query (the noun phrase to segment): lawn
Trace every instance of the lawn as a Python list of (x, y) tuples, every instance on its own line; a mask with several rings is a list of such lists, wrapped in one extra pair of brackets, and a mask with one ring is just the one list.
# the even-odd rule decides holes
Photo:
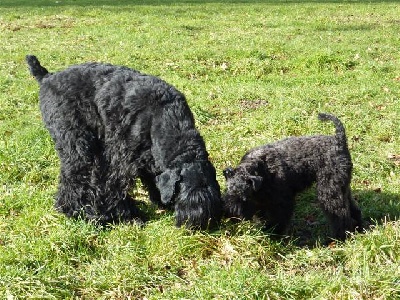
[[(206, 1), (194, 0), (178, 1), (156, 0), (150, 1), (64, 0), (55, 1), (0, 0), (0, 298), (5, 299), (400, 299), (400, 145), (400, 6), (397, 1), (280, 0)], [(43, 125), (38, 105), (38, 85), (30, 75), (24, 60), (26, 54), (35, 54), (49, 71), (61, 70), (70, 65), (90, 61), (99, 61), (128, 66), (146, 73), (159, 76), (185, 93), (216, 170), (221, 189), (226, 188), (221, 170), (238, 163), (244, 152), (252, 147), (293, 135), (330, 134), (334, 131), (332, 124), (317, 121), (317, 112), (328, 112), (337, 115), (345, 125), (354, 166), (352, 186), (354, 196), (361, 207), (366, 227), (365, 233), (352, 235), (346, 242), (323, 245), (328, 233), (327, 223), (319, 209), (313, 188), (299, 196), (294, 217), (286, 239), (274, 240), (255, 223), (232, 224), (225, 219), (216, 231), (192, 232), (174, 226), (173, 213), (156, 210), (147, 200), (147, 195), (139, 183), (134, 193), (151, 220), (145, 225), (123, 224), (100, 228), (84, 221), (68, 219), (54, 211), (53, 204), (58, 181), (59, 163), (52, 141)]]

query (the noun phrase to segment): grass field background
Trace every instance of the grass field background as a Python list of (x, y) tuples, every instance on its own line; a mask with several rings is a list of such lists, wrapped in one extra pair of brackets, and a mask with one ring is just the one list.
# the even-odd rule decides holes
[[(400, 4), (396, 1), (250, 1), (32, 1), (0, 1), (0, 298), (5, 299), (400, 299), (400, 217), (400, 34)], [(327, 223), (319, 211), (313, 189), (299, 196), (293, 221), (286, 239), (274, 241), (255, 224), (247, 223), (233, 225), (224, 220), (218, 230), (211, 232), (191, 232), (174, 227), (173, 214), (158, 211), (147, 202), (146, 192), (139, 186), (135, 193), (152, 220), (143, 227), (128, 223), (103, 229), (82, 221), (68, 219), (53, 210), (53, 198), (58, 182), (59, 162), (52, 142), (42, 123), (38, 103), (38, 85), (29, 73), (23, 57), (34, 53), (49, 71), (61, 70), (70, 65), (90, 61), (99, 61), (128, 66), (146, 73), (159, 76), (185, 93), (218, 174), (218, 180), (224, 190), (223, 168), (236, 165), (245, 151), (252, 147), (293, 135), (333, 133), (333, 125), (317, 121), (317, 112), (329, 112), (339, 116), (345, 124), (354, 165), (352, 190), (362, 210), (367, 229), (365, 233), (354, 235), (345, 242), (326, 247), (321, 244), (327, 236)]]

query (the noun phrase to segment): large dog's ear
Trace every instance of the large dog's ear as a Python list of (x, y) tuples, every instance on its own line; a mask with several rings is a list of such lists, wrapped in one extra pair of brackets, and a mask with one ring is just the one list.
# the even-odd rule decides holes
[(234, 171), (232, 167), (227, 167), (227, 168), (223, 170), (223, 174), (225, 178), (226, 179), (227, 179), (233, 176), (234, 175)]
[(262, 185), (263, 179), (264, 178), (260, 176), (256, 176), (252, 175), (248, 177), (248, 179), (250, 182), (254, 192), (255, 192), (259, 191)]
[(180, 180), (180, 176), (177, 170), (167, 170), (161, 174), (156, 177), (156, 185), (160, 192), (161, 198), (161, 202), (166, 205), (171, 203), (172, 200), (176, 191), (176, 183)]

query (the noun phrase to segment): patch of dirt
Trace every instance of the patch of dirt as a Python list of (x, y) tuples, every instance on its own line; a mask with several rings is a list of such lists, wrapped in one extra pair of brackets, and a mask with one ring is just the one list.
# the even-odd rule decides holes
[(256, 109), (261, 107), (266, 106), (269, 104), (267, 100), (261, 99), (241, 99), (240, 102), (240, 107), (243, 109)]

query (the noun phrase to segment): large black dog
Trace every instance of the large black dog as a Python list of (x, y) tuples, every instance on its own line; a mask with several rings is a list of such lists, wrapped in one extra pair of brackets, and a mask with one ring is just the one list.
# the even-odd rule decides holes
[(68, 216), (92, 219), (102, 223), (115, 222), (140, 218), (142, 214), (128, 192), (135, 185), (135, 179), (139, 178), (148, 190), (151, 201), (163, 207), (170, 207), (175, 209), (176, 222), (178, 226), (185, 225), (190, 228), (206, 228), (220, 219), (221, 210), (220, 189), (216, 177), (215, 169), (209, 160), (204, 141), (196, 128), (193, 116), (183, 94), (164, 81), (156, 77), (140, 73), (127, 67), (96, 63), (88, 63), (72, 66), (65, 70), (55, 73), (49, 73), (39, 62), (35, 56), (29, 55), (25, 58), (32, 74), (40, 84), (40, 104), (43, 120), (53, 139), (61, 162), (61, 174), (55, 207)]

